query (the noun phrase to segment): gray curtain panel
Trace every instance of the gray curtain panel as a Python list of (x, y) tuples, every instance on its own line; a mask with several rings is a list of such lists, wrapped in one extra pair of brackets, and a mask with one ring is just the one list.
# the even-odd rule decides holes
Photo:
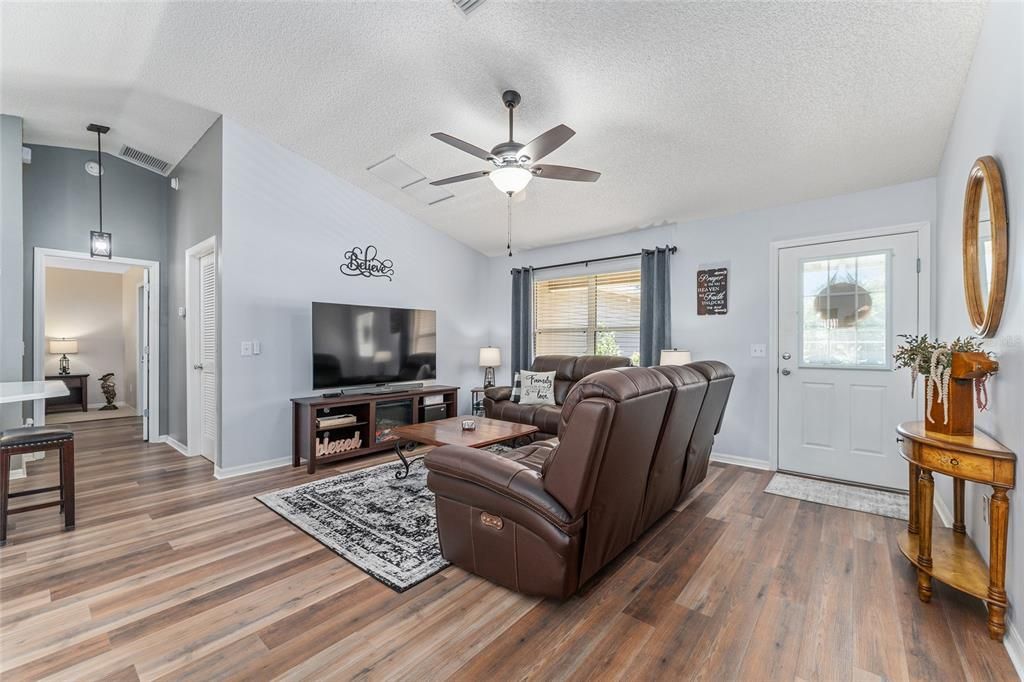
[(661, 349), (671, 348), (670, 275), (670, 248), (658, 248), (651, 250), (643, 250), (641, 256), (640, 366), (652, 366), (659, 362)]
[(512, 269), (512, 299), (510, 385), (514, 379), (516, 373), (523, 369), (528, 369), (532, 362), (532, 316), (533, 294), (533, 268), (527, 267)]

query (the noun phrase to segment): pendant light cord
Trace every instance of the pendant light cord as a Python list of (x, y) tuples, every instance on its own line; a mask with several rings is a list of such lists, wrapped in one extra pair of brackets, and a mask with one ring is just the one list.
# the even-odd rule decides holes
[(103, 217), (102, 196), (102, 179), (103, 171), (101, 159), (101, 133), (97, 130), (97, 157), (99, 188), (99, 231), (103, 233), (102, 215)]

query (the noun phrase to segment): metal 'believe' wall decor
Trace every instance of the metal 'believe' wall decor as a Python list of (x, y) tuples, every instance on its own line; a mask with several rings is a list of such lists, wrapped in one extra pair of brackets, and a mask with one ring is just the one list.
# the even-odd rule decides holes
[(344, 253), (345, 262), (338, 267), (342, 274), (348, 276), (371, 277), (383, 277), (391, 281), (395, 272), (394, 263), (391, 259), (382, 259), (377, 257), (378, 252), (376, 246), (370, 245), (364, 249), (360, 247), (354, 247)]

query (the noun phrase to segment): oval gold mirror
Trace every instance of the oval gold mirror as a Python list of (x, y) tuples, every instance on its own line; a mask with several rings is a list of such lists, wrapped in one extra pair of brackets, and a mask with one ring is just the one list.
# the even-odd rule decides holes
[(978, 158), (972, 168), (966, 186), (963, 220), (963, 267), (964, 287), (968, 314), (977, 334), (982, 337), (992, 337), (998, 328), (1004, 304), (1008, 262), (1007, 224), (1003, 186), (998, 165), (992, 155)]

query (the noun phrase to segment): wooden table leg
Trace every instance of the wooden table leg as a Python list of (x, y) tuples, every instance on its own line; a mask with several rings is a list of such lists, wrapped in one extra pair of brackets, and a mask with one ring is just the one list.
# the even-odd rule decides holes
[(7, 536), (8, 508), (9, 480), (10, 474), (10, 456), (6, 453), (0, 453), (0, 546), (5, 545)]
[(918, 484), (919, 499), (918, 504), (919, 530), (918, 555), (918, 592), (920, 600), (926, 603), (930, 601), (932, 594), (931, 575), (925, 570), (932, 567), (931, 547), (932, 541), (932, 517), (934, 484), (931, 471), (921, 467)]
[(989, 609), (988, 626), (990, 638), (1001, 642), (1005, 632), (1006, 593), (1005, 588), (1005, 569), (1009, 504), (1005, 489), (995, 488), (990, 500), (990, 582), (988, 590), (988, 603)]
[(952, 527), (955, 533), (966, 534), (966, 529), (964, 519), (965, 487), (965, 480), (953, 477), (954, 509), (954, 521)]
[(917, 465), (909, 461), (909, 507), (908, 532), (912, 534), (917, 534), (919, 530), (918, 499), (918, 485), (919, 469)]
[(74, 464), (75, 446), (73, 440), (62, 444), (59, 456), (61, 470), (63, 474), (61, 482), (61, 498), (63, 502), (64, 524), (65, 530), (75, 529), (75, 473)]

